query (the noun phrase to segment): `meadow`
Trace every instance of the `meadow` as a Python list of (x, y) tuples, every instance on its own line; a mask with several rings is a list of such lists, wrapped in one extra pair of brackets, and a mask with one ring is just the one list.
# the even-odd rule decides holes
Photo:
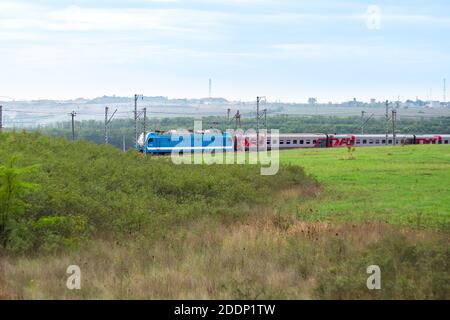
[(283, 210), (296, 211), (302, 219), (310, 220), (355, 222), (360, 221), (383, 221), (390, 224), (442, 230), (448, 230), (450, 223), (450, 147), (443, 145), (423, 145), (417, 146), (358, 148), (350, 154), (346, 148), (332, 149), (292, 150), (281, 153), (281, 163), (300, 165), (310, 174), (314, 175), (325, 187), (319, 199), (297, 203), (293, 201), (285, 206)]
[[(0, 250), (0, 299), (450, 299), (449, 171), (450, 155), (448, 146), (414, 146), (358, 149), (350, 153), (346, 149), (285, 151), (281, 153), (282, 166), (276, 177), (261, 177), (258, 166), (175, 166), (163, 158), (145, 158), (131, 151), (124, 153), (110, 146), (100, 146), (82, 141), (71, 143), (64, 139), (55, 139), (36, 133), (17, 132), (0, 135), (0, 211), (3, 223)], [(382, 269), (382, 290), (368, 290), (366, 267), (375, 264)], [(82, 290), (67, 290), (67, 266), (79, 265), (82, 273)], [(5, 197), (5, 190), (15, 190), (13, 199)]]

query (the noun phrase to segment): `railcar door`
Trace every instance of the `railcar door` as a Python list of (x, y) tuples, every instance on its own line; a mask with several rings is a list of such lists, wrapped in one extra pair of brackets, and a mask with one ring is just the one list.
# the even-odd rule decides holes
[(327, 148), (328, 146), (328, 138), (319, 138), (318, 137), (317, 142), (315, 146), (317, 148)]

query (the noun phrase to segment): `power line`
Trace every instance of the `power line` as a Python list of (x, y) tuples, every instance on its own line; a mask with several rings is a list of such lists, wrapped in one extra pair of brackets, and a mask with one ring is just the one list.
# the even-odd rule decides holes
[[(292, 113), (288, 114), (278, 113), (271, 113), (272, 115), (279, 116), (285, 116), (294, 117), (298, 116), (305, 117), (320, 117), (339, 116), (356, 117), (358, 114), (351, 112), (331, 112), (333, 113), (320, 114)], [(147, 114), (170, 115), (181, 115), (185, 116), (187, 115), (198, 116), (199, 114), (203, 116), (221, 116), (216, 112), (205, 112), (201, 113), (189, 112), (181, 112), (159, 111), (148, 111)], [(3, 111), (6, 112), (12, 112), (24, 114), (40, 114), (45, 115), (49, 117), (55, 117), (59, 116), (57, 112), (51, 112), (18, 110), (14, 109), (4, 108)], [(445, 115), (429, 113), (421, 113), (423, 114), (411, 115), (402, 115), (402, 117), (430, 117), (447, 116)], [(99, 113), (79, 112), (78, 110), (77, 115), (80, 116), (104, 116), (104, 113)], [(115, 115), (129, 115), (129, 117), (121, 117), (121, 119), (130, 118), (134, 111), (118, 111)], [(376, 117), (385, 116), (380, 114), (378, 115), (373, 115)], [(142, 111), (137, 113), (139, 117), (142, 113)], [(252, 114), (251, 112), (242, 115), (248, 115)]]
[(5, 111), (20, 113), (33, 114), (40, 114), (51, 115), (55, 115), (55, 112), (51, 112), (35, 111), (18, 110), (12, 109), (5, 109)]

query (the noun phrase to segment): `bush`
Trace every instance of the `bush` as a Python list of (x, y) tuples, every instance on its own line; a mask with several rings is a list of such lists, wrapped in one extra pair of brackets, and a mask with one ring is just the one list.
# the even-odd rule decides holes
[(6, 246), (9, 251), (17, 253), (36, 252), (53, 253), (62, 249), (70, 249), (77, 248), (86, 235), (87, 228), (85, 218), (80, 216), (50, 216), (46, 217), (42, 217), (36, 221), (23, 219), (19, 221), (11, 221), (9, 237)]
[[(85, 141), (69, 142), (64, 139), (55, 139), (36, 133), (14, 132), (0, 134), (0, 163), (5, 162), (9, 154), (15, 151), (20, 157), (19, 165), (23, 167), (40, 164), (40, 169), (23, 175), (28, 181), (40, 184), (40, 188), (31, 193), (21, 193), (21, 199), (28, 204), (23, 208), (25, 221), (16, 221), (14, 236), (14, 248), (36, 248), (33, 241), (43, 241), (42, 248), (52, 251), (58, 242), (72, 245), (72, 238), (79, 239), (80, 230), (73, 219), (82, 219), (86, 231), (97, 234), (109, 234), (115, 237), (127, 236), (139, 234), (151, 237), (158, 237), (165, 233), (169, 227), (180, 222), (204, 215), (223, 216), (237, 214), (245, 214), (254, 205), (270, 203), (273, 191), (297, 185), (307, 185), (315, 183), (312, 178), (306, 176), (302, 168), (293, 166), (282, 167), (275, 177), (260, 176), (260, 166), (224, 165), (175, 165), (167, 158), (144, 157), (133, 151), (126, 153), (110, 146), (99, 146)], [(31, 236), (19, 237), (23, 230), (32, 231), (37, 240), (31, 241)]]
[(36, 166), (32, 166), (20, 168), (16, 167), (17, 157), (15, 156), (9, 158), (6, 165), (0, 165), (0, 244), (5, 246), (9, 240), (9, 236), (16, 220), (21, 218), (26, 208), (26, 204), (23, 200), (23, 197), (30, 192), (37, 189), (38, 185), (23, 181), (22, 176), (33, 171)]

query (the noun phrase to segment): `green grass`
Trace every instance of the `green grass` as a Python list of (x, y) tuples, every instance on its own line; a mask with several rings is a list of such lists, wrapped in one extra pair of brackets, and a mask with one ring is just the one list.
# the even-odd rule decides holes
[(288, 150), (281, 153), (281, 162), (303, 166), (307, 173), (314, 175), (325, 187), (319, 198), (300, 203), (294, 200), (285, 204), (280, 210), (294, 211), (304, 219), (310, 220), (354, 222), (359, 221), (384, 221), (393, 224), (448, 230), (450, 219), (450, 146), (433, 146), (382, 147), (359, 148), (355, 151), (353, 160), (349, 160), (350, 156), (347, 149)]
[[(282, 152), (282, 165), (277, 176), (261, 176), (258, 166), (175, 166), (166, 158), (145, 158), (134, 152), (123, 153), (114, 148), (80, 141), (73, 143), (40, 135), (20, 132), (0, 135), (0, 164), (7, 163), (13, 154), (19, 157), (15, 173), (28, 166), (38, 164), (36, 170), (20, 176), (21, 180), (41, 185), (39, 190), (16, 196), (27, 204), (20, 210), (12, 211), (14, 220), (8, 220), (7, 247), (0, 247), (0, 299), (345, 299), (449, 299), (450, 233), (441, 231), (448, 230), (449, 208), (450, 148), (445, 146), (429, 146), (357, 149), (351, 161), (346, 149), (322, 150), (298, 150)], [(382, 290), (366, 290), (367, 265), (379, 265), (382, 271)], [(82, 290), (69, 291), (66, 287), (67, 267), (74, 264), (82, 269)], [(288, 163), (303, 165), (308, 173), (317, 177), (321, 184), (307, 176), (302, 168)]]

